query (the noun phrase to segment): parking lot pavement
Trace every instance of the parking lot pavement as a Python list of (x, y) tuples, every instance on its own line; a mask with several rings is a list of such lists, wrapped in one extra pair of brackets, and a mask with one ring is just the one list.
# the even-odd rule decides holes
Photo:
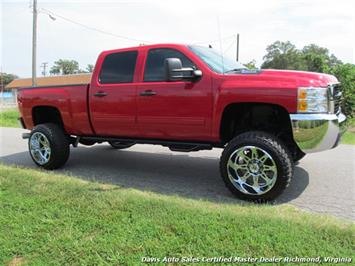
[[(146, 190), (169, 195), (173, 194), (189, 198), (202, 199), (217, 202), (228, 202), (238, 204), (242, 202), (233, 197), (225, 187), (220, 177), (218, 166), (221, 149), (214, 149), (210, 151), (203, 151), (187, 153), (172, 152), (168, 149), (160, 146), (150, 145), (136, 145), (126, 150), (114, 150), (107, 144), (101, 144), (90, 147), (81, 146), (71, 149), (71, 155), (66, 165), (61, 169), (54, 172), (71, 174), (87, 180), (96, 180), (100, 182), (107, 182), (141, 190)], [(355, 185), (355, 146), (349, 145), (341, 145), (335, 149), (319, 153), (309, 154), (295, 167), (294, 177), (290, 185), (277, 200), (276, 204), (288, 203), (309, 211), (333, 215), (348, 219), (355, 220), (354, 199)], [(22, 129), (8, 128), (0, 128), (0, 162), (7, 164), (14, 164), (36, 168), (27, 151), (27, 141), (21, 138)]]

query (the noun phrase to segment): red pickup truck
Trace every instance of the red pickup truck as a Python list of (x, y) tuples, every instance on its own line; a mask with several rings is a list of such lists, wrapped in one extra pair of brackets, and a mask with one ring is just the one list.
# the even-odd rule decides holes
[(346, 119), (340, 109), (341, 92), (339, 83), (334, 76), (317, 73), (275, 70), (249, 70), (239, 63), (223, 56), (211, 48), (193, 45), (159, 44), (104, 51), (99, 55), (90, 84), (71, 84), (60, 86), (22, 88), (18, 95), (21, 125), (32, 132), (24, 134), (22, 138), (29, 138), (29, 150), (34, 163), (46, 169), (54, 169), (63, 166), (69, 157), (71, 144), (74, 148), (80, 143), (84, 145), (107, 142), (115, 149), (124, 149), (136, 144), (160, 144), (174, 151), (188, 152), (216, 148), (223, 148), (220, 164), (221, 175), (226, 185), (236, 197), (249, 200), (265, 201), (274, 199), (287, 187), (293, 174), (293, 164), (309, 152), (315, 152), (333, 148), (338, 144), (341, 135), (340, 124)]

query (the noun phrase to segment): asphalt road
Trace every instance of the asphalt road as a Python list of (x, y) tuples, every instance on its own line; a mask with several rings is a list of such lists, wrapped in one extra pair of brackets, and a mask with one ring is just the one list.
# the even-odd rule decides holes
[[(214, 149), (210, 151), (203, 151), (187, 153), (172, 152), (168, 149), (160, 146), (146, 145), (136, 145), (126, 150), (114, 150), (107, 144), (102, 144), (89, 147), (81, 146), (71, 149), (71, 156), (64, 168), (54, 172), (74, 175), (86, 180), (94, 180), (105, 183), (113, 183), (125, 187), (154, 192), (169, 195), (178, 195), (182, 197), (206, 200), (216, 202), (226, 202), (240, 204), (225, 187), (220, 177), (218, 167), (221, 149)], [(288, 203), (309, 211), (328, 214), (348, 219), (355, 220), (354, 188), (355, 174), (355, 146), (349, 145), (341, 145), (335, 149), (308, 155), (295, 167), (294, 177), (290, 185), (278, 199), (275, 204), (283, 204)], [(28, 153), (27, 146), (27, 141), (21, 138), (22, 129), (8, 128), (0, 128), (0, 162), (7, 164), (14, 164), (36, 168)]]

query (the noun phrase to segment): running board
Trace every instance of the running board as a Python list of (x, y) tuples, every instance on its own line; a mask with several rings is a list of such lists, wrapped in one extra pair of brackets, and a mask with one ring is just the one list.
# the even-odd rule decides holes
[(212, 149), (212, 146), (209, 147), (196, 145), (191, 145), (175, 144), (177, 145), (172, 145), (168, 146), (171, 151), (182, 152), (189, 152), (203, 150)]
[(29, 139), (30, 137), (30, 133), (22, 133), (22, 138), (25, 139)]
[(220, 147), (220, 144), (216, 143), (209, 143), (189, 141), (185, 142), (186, 141), (172, 141), (168, 140), (148, 139), (138, 139), (124, 138), (104, 137), (84, 136), (80, 136), (80, 139), (84, 140), (90, 140), (100, 142), (110, 141), (121, 142), (129, 142), (137, 144), (146, 144), (161, 145), (169, 148), (170, 150), (175, 151), (188, 152), (192, 151), (205, 150), (210, 150), (214, 147)]

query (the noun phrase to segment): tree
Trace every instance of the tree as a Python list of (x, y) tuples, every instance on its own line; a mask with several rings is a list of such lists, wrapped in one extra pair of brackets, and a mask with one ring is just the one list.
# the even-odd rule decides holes
[(311, 45), (304, 46), (301, 52), (302, 52), (304, 63), (306, 67), (304, 70), (323, 73), (329, 73), (331, 68), (337, 65), (343, 63), (338, 59), (332, 54), (332, 55), (329, 54), (329, 50), (326, 48), (318, 46), (315, 44), (309, 44)]
[(0, 73), (0, 88), (2, 84), (3, 86), (4, 84), (4, 87), (8, 84), (13, 80), (18, 78), (18, 76), (13, 74), (4, 73)]
[(353, 64), (348, 63), (346, 64), (339, 64), (335, 66), (331, 69), (330, 73), (336, 76), (339, 81), (341, 82), (341, 86), (343, 99), (341, 108), (344, 113), (352, 117), (355, 117), (355, 65)]
[(277, 41), (267, 47), (267, 54), (263, 57), (264, 61), (261, 67), (263, 68), (286, 69), (301, 70), (324, 73), (329, 73), (332, 67), (342, 63), (339, 59), (336, 58), (334, 54), (329, 55), (329, 51), (327, 48), (321, 47), (315, 44), (306, 45), (300, 50), (297, 49), (295, 45), (288, 41), (285, 42)]
[(79, 66), (78, 62), (74, 60), (60, 59), (59, 60), (54, 62), (54, 66), (52, 66), (50, 70), (50, 74), (55, 75), (62, 75), (75, 74), (79, 72)]
[(243, 65), (246, 67), (250, 69), (257, 69), (256, 65), (256, 61), (254, 59), (249, 62)]
[(88, 64), (86, 68), (86, 71), (90, 73), (92, 73), (94, 69), (94, 65), (92, 64)]
[(298, 69), (303, 68), (303, 63), (301, 54), (299, 50), (297, 50), (295, 45), (288, 41), (285, 42), (277, 41), (270, 45), (266, 47), (267, 54), (263, 57), (264, 61), (261, 67), (262, 68), (287, 69)]

